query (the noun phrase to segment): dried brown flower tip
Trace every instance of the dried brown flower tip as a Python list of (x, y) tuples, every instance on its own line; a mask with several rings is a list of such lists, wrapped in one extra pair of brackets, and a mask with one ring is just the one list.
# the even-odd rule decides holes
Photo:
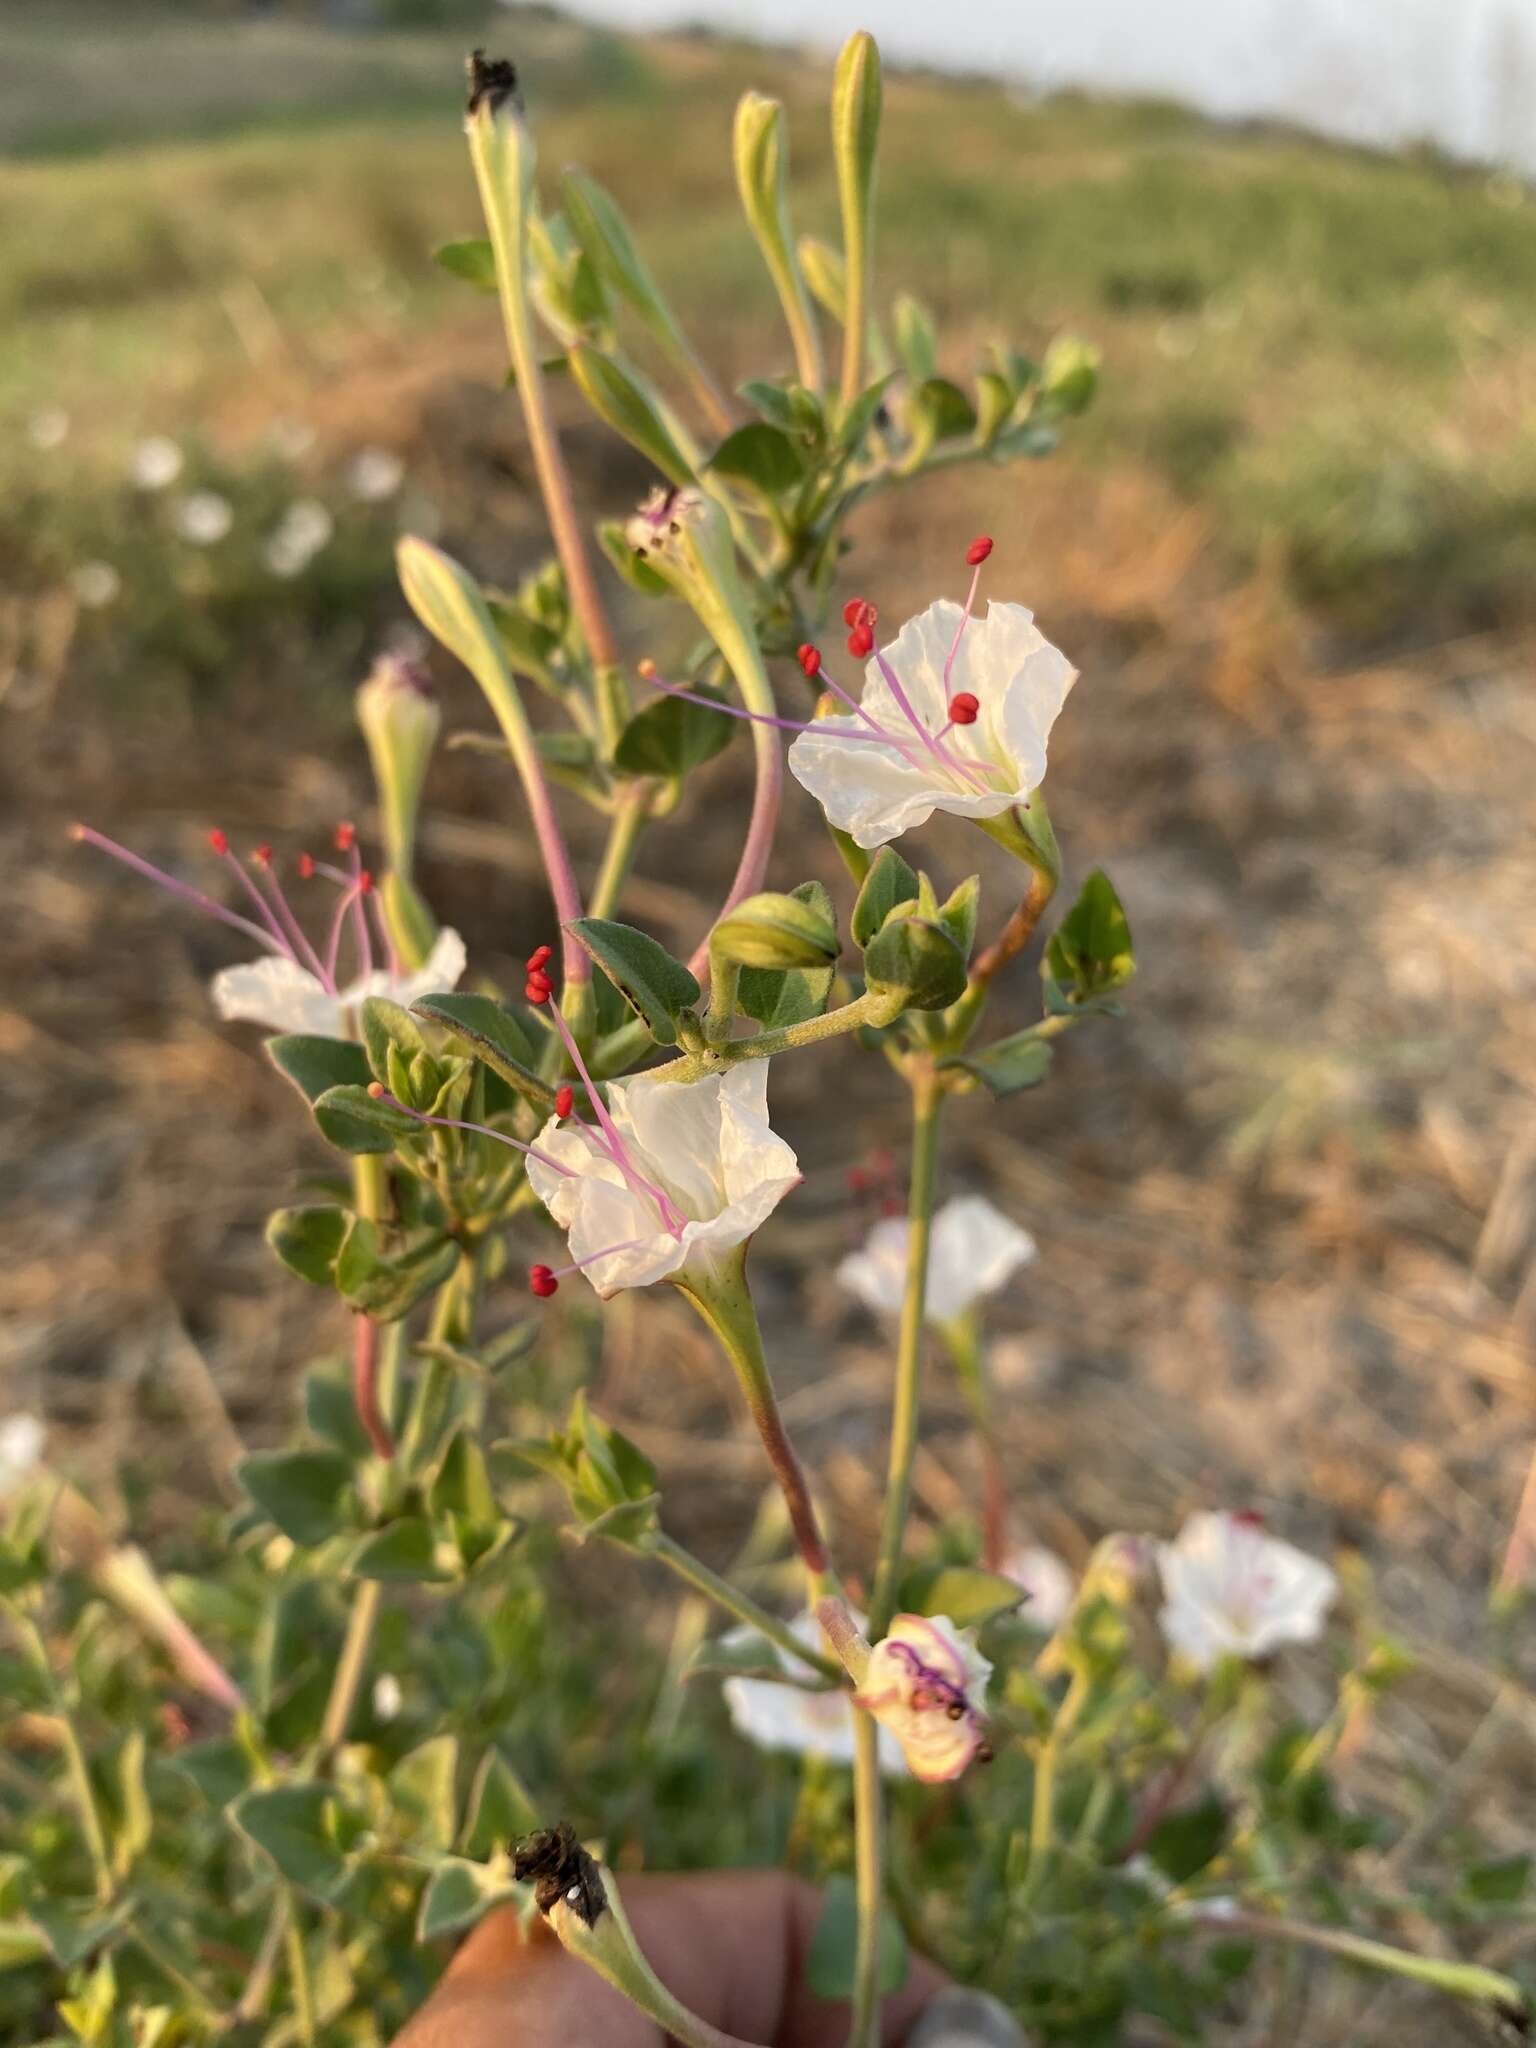
[(533, 1882), (536, 1905), (546, 1915), (562, 1900), (590, 1929), (607, 1908), (607, 1898), (596, 1862), (581, 1846), (569, 1824), (563, 1821), (555, 1827), (536, 1832), (519, 1845), (513, 1857), (513, 1873), (518, 1882)]
[(487, 58), (483, 47), (473, 50), (467, 60), (469, 84), (467, 111), (470, 115), (477, 113), (483, 104), (487, 104), (493, 116), (509, 99), (521, 106), (516, 68), (509, 60)]

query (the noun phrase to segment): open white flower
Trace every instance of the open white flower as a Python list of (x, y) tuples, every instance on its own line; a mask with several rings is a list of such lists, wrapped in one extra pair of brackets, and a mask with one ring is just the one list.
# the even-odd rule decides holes
[[(770, 1127), (766, 1111), (767, 1060), (751, 1060), (689, 1083), (667, 1083), (647, 1074), (609, 1084), (606, 1110), (594, 1090), (588, 1095), (596, 1124), (552, 1118), (539, 1135), (527, 1163), (530, 1182), (556, 1222), (567, 1231), (572, 1261), (604, 1299), (621, 1289), (654, 1284), (687, 1268), (708, 1270), (751, 1236), (800, 1178), (796, 1154)], [(559, 1276), (539, 1267), (547, 1282)]]
[(1206, 1512), (1189, 1517), (1175, 1542), (1159, 1546), (1158, 1563), (1165, 1601), (1159, 1619), (1170, 1646), (1201, 1670), (1210, 1670), (1225, 1656), (1259, 1660), (1288, 1643), (1313, 1641), (1321, 1634), (1327, 1613), (1338, 1591), (1338, 1578), (1328, 1565), (1266, 1532), (1258, 1517), (1242, 1513)]
[(276, 955), (221, 970), (209, 984), (214, 1003), (222, 1018), (252, 1020), (277, 1032), (345, 1038), (363, 1001), (379, 995), (407, 1008), (424, 995), (454, 989), (465, 970), (466, 952), (463, 940), (454, 929), (441, 929), (424, 967), (409, 974), (380, 967), (332, 990), (297, 960)]
[(994, 817), (1025, 801), (1045, 778), (1048, 736), (1076, 675), (1072, 665), (1036, 628), (1031, 611), (1014, 603), (993, 603), (979, 619), (952, 601), (940, 600), (906, 623), (893, 643), (874, 653), (866, 666), (863, 698), (851, 713), (818, 720), (799, 734), (788, 752), (789, 769), (822, 806), (830, 823), (870, 850), (924, 823), (936, 809), (979, 820)]
[(16, 1491), (40, 1463), (46, 1436), (45, 1426), (39, 1418), (27, 1412), (18, 1412), (0, 1420), (0, 1503)]
[(959, 1631), (948, 1617), (900, 1614), (893, 1618), (888, 1634), (872, 1649), (864, 1680), (854, 1700), (895, 1736), (913, 1776), (926, 1783), (956, 1779), (987, 1747), (981, 1706), (993, 1666), (976, 1651), (973, 1631)]
[(1011, 1579), (1025, 1591), (1027, 1600), (1019, 1615), (1028, 1625), (1049, 1633), (1054, 1632), (1070, 1613), (1077, 1594), (1077, 1582), (1070, 1568), (1055, 1552), (1038, 1545), (1024, 1545), (1010, 1552), (998, 1568), (1003, 1576)]
[[(737, 1731), (760, 1749), (822, 1758), (849, 1766), (854, 1761), (854, 1712), (849, 1693), (843, 1689), (815, 1692), (793, 1685), (739, 1675), (727, 1678), (721, 1689)], [(787, 1655), (751, 1628), (738, 1628), (723, 1639), (726, 1647), (760, 1649), (762, 1665), (791, 1669)], [(887, 1728), (879, 1730), (878, 1747), (882, 1772), (895, 1778), (908, 1775), (899, 1743)], [(823, 1644), (816, 1617), (806, 1612), (788, 1624), (796, 1637), (815, 1650)]]
[[(926, 1299), (927, 1320), (940, 1324), (958, 1320), (983, 1297), (998, 1292), (1021, 1266), (1035, 1258), (1035, 1240), (981, 1195), (954, 1197), (934, 1214), (931, 1234)], [(875, 1225), (862, 1247), (839, 1262), (836, 1278), (874, 1314), (898, 1316), (902, 1303), (910, 1225), (905, 1218), (884, 1218)]]

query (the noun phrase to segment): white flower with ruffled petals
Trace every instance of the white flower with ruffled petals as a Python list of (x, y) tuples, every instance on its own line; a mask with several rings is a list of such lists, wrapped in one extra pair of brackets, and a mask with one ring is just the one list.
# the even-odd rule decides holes
[(1026, 1595), (1026, 1603), (1020, 1611), (1021, 1618), (1030, 1626), (1048, 1633), (1054, 1632), (1070, 1613), (1077, 1595), (1077, 1582), (1070, 1568), (1055, 1552), (1038, 1545), (1024, 1545), (1010, 1552), (998, 1567), (1001, 1574), (1022, 1588)]
[(895, 1736), (913, 1776), (926, 1783), (956, 1779), (987, 1747), (981, 1706), (993, 1667), (975, 1648), (973, 1631), (957, 1629), (949, 1617), (900, 1614), (893, 1619), (888, 1633), (872, 1650), (865, 1676), (854, 1700)]
[(795, 1153), (769, 1126), (766, 1107), (767, 1060), (750, 1060), (689, 1083), (668, 1083), (649, 1073), (608, 1084), (606, 1114), (593, 1123), (552, 1118), (539, 1135), (528, 1162), (528, 1179), (558, 1225), (567, 1231), (573, 1268), (582, 1270), (601, 1297), (668, 1279), (688, 1268), (709, 1271), (754, 1233), (801, 1178)]
[[(929, 1321), (940, 1324), (960, 1319), (981, 1299), (1002, 1289), (1018, 1269), (1036, 1257), (1036, 1246), (1031, 1236), (980, 1195), (952, 1198), (935, 1213), (932, 1224), (925, 1308)], [(836, 1277), (873, 1314), (899, 1316), (903, 1298), (910, 1223), (904, 1218), (885, 1218), (874, 1226), (862, 1247), (839, 1262)]]
[(442, 928), (422, 969), (406, 974), (378, 968), (331, 992), (317, 976), (297, 960), (276, 954), (219, 971), (210, 984), (213, 1001), (221, 1018), (251, 1020), (279, 1033), (298, 1033), (342, 1039), (354, 1035), (352, 1025), (364, 1000), (383, 996), (407, 1009), (422, 996), (455, 988), (464, 972), (467, 957), (464, 942), (455, 929)]
[(895, 640), (868, 660), (859, 712), (819, 719), (796, 738), (788, 753), (789, 769), (822, 807), (830, 823), (869, 850), (925, 823), (935, 810), (986, 820), (1025, 802), (1045, 777), (1048, 737), (1077, 673), (1040, 632), (1029, 609), (1013, 603), (992, 603), (984, 615), (973, 619), (953, 601), (940, 600), (906, 623)]
[[(737, 1731), (758, 1748), (775, 1752), (813, 1756), (844, 1766), (854, 1761), (854, 1713), (850, 1695), (843, 1687), (819, 1692), (765, 1678), (734, 1675), (726, 1679), (721, 1689)], [(722, 1640), (725, 1648), (760, 1650), (763, 1667), (792, 1668), (786, 1654), (749, 1627), (734, 1630)], [(897, 1778), (908, 1775), (901, 1749), (891, 1731), (881, 1728), (878, 1743), (882, 1772)], [(813, 1614), (803, 1613), (788, 1625), (794, 1635), (811, 1649), (822, 1648), (821, 1630)]]
[(1287, 1644), (1316, 1641), (1338, 1591), (1338, 1578), (1328, 1565), (1270, 1534), (1255, 1515), (1208, 1511), (1188, 1518), (1176, 1541), (1159, 1546), (1158, 1564), (1165, 1601), (1159, 1618), (1170, 1647), (1203, 1672), (1212, 1669), (1224, 1656), (1260, 1660)]
[(0, 1420), (0, 1503), (18, 1490), (40, 1463), (47, 1432), (39, 1418), (27, 1412), (19, 1412)]

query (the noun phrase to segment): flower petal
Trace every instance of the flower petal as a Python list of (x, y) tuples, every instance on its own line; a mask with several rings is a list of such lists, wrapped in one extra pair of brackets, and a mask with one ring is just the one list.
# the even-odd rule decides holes
[(299, 1033), (338, 1038), (347, 1037), (345, 1010), (338, 998), (328, 994), (316, 977), (290, 959), (274, 955), (219, 971), (209, 986), (217, 1013), (227, 1020), (248, 1019), (280, 1033)]

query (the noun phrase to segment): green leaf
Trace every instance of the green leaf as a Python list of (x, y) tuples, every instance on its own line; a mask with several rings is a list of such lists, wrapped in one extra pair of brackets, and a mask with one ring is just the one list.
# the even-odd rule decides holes
[(303, 1387), (305, 1418), (309, 1430), (324, 1443), (355, 1462), (370, 1456), (371, 1446), (359, 1420), (349, 1366), (338, 1360), (330, 1360), (312, 1367), (304, 1375)]
[(471, 1788), (463, 1837), (459, 1847), (470, 1857), (487, 1857), (539, 1826), (539, 1814), (525, 1786), (501, 1751), (493, 1747), (487, 1750)]
[(978, 917), (980, 882), (979, 876), (973, 875), (958, 885), (938, 911), (938, 921), (949, 934), (965, 958), (969, 959), (973, 944)]
[(457, 1830), (456, 1786), (458, 1765), (458, 1738), (445, 1733), (423, 1742), (400, 1760), (389, 1774), (389, 1786), (395, 1811), (405, 1820), (413, 1846), (430, 1851), (445, 1852), (451, 1847)]
[(763, 892), (745, 899), (718, 921), (709, 935), (710, 953), (725, 961), (743, 967), (768, 969), (823, 968), (835, 960), (839, 948), (835, 924), (829, 913), (830, 903), (801, 895)]
[(800, 238), (798, 245), (799, 260), (807, 283), (813, 295), (835, 321), (844, 325), (846, 318), (846, 273), (841, 253), (822, 240), (808, 235)]
[(625, 298), (651, 329), (676, 354), (683, 346), (676, 322), (614, 199), (599, 182), (577, 167), (565, 170), (561, 182), (562, 196), (570, 226), (592, 266), (605, 283)]
[(422, 998), (412, 1006), (415, 1013), (439, 1026), (468, 1047), (509, 1085), (523, 1092), (535, 1091), (538, 1100), (547, 1102), (549, 1090), (536, 1072), (538, 1055), (519, 1021), (490, 996), (447, 992)]
[(356, 1577), (388, 1583), (436, 1583), (449, 1576), (436, 1564), (436, 1547), (432, 1525), (422, 1517), (405, 1517), (398, 1519), (362, 1541), (347, 1561), (349, 1570)]
[(1015, 392), (1008, 382), (995, 372), (984, 371), (977, 374), (975, 439), (980, 447), (990, 447), (1008, 422), (1016, 402)]
[(929, 1566), (908, 1574), (901, 1588), (902, 1609), (927, 1616), (946, 1616), (959, 1628), (979, 1627), (999, 1614), (1018, 1608), (1025, 1598), (1024, 1590), (1013, 1580), (1001, 1574), (973, 1567)]
[(527, 675), (546, 690), (558, 694), (560, 687), (551, 663), (560, 645), (559, 634), (551, 627), (532, 617), (517, 604), (486, 594), (485, 603), (508, 661), (515, 671)]
[(461, 1255), (457, 1243), (435, 1228), (408, 1232), (388, 1230), (356, 1217), (336, 1261), (335, 1284), (351, 1307), (388, 1323), (403, 1317), (424, 1295), (450, 1278)]
[(1471, 1866), (1462, 1874), (1461, 1889), (1467, 1898), (1482, 1906), (1509, 1906), (1521, 1902), (1530, 1884), (1536, 1861), (1530, 1854), (1514, 1854)]
[(796, 415), (787, 392), (781, 385), (762, 380), (749, 380), (738, 387), (739, 395), (773, 425), (790, 432), (796, 426)]
[[(853, 1993), (858, 1931), (858, 1906), (855, 1885), (847, 1875), (836, 1874), (827, 1881), (813, 1939), (804, 1964), (805, 1983), (817, 1998), (846, 2001)], [(880, 1971), (878, 1989), (883, 1997), (902, 1989), (908, 1973), (908, 1953), (902, 1926), (889, 1906), (881, 1907)]]
[(937, 367), (937, 341), (933, 319), (927, 308), (914, 297), (904, 293), (897, 297), (893, 307), (893, 322), (896, 351), (909, 378), (919, 384), (933, 377)]
[(393, 1089), (389, 1053), (392, 1047), (406, 1063), (427, 1050), (425, 1038), (407, 1010), (387, 998), (374, 996), (367, 999), (361, 1006), (360, 1017), (364, 1049), (372, 1078)]
[(265, 1054), (311, 1105), (332, 1087), (348, 1084), (365, 1085), (370, 1077), (368, 1062), (362, 1047), (352, 1042), (321, 1036), (289, 1034), (272, 1037), (265, 1042)]
[(334, 1833), (335, 1811), (332, 1796), (324, 1786), (311, 1783), (281, 1786), (249, 1792), (234, 1805), (230, 1815), (237, 1828), (270, 1859), (282, 1876), (324, 1902), (338, 1894), (348, 1875), (346, 1860), (337, 1846)]
[(1104, 871), (1095, 869), (1089, 876), (1072, 908), (1051, 937), (1042, 970), (1048, 987), (1074, 1008), (1089, 1003), (1129, 981), (1136, 969), (1129, 926), (1116, 891)]
[(977, 423), (976, 415), (966, 394), (957, 386), (945, 379), (931, 376), (913, 390), (907, 404), (908, 428), (920, 460), (938, 442), (972, 433)]
[(1219, 1798), (1210, 1793), (1198, 1803), (1166, 1817), (1149, 1837), (1146, 1853), (1161, 1872), (1176, 1885), (1188, 1881), (1213, 1860), (1225, 1843), (1228, 1825), (1228, 1812)]
[(669, 585), (637, 552), (627, 536), (623, 523), (616, 521), (600, 522), (596, 530), (599, 542), (608, 560), (622, 578), (639, 593), (651, 597), (666, 597), (671, 594)]
[(417, 1928), (417, 1938), (424, 1941), (473, 1926), (494, 1905), (519, 1894), (520, 1889), (511, 1880), (505, 1869), (498, 1870), (456, 1857), (446, 1857), (438, 1862), (423, 1894)]
[(109, 1913), (78, 1914), (61, 1905), (38, 1899), (30, 1904), (27, 1917), (46, 1942), (48, 1950), (61, 1968), (72, 1969), (112, 1937), (132, 1910), (132, 1900), (123, 1900)]
[[(736, 721), (729, 715), (677, 696), (662, 695), (632, 717), (620, 736), (614, 755), (615, 765), (626, 775), (654, 775), (674, 779), (683, 777), (721, 752), (733, 736)], [(724, 703), (723, 693), (700, 687), (695, 694)]]
[(473, 238), (444, 243), (433, 250), (433, 259), (442, 269), (486, 293), (495, 294), (498, 288), (492, 246), (488, 239)]
[(964, 993), (967, 981), (966, 962), (948, 932), (938, 925), (909, 914), (889, 919), (865, 949), (865, 976), (870, 988), (903, 995), (906, 1007), (930, 1011), (946, 1008)]
[(233, 1737), (218, 1737), (191, 1744), (176, 1751), (170, 1760), (173, 1767), (186, 1775), (210, 1804), (219, 1808), (229, 1805), (250, 1787), (255, 1766), (245, 1747)]
[(884, 924), (893, 909), (916, 898), (918, 891), (918, 877), (892, 845), (881, 847), (870, 865), (856, 900), (851, 921), (851, 931), (855, 944), (864, 949)]
[(707, 467), (716, 474), (746, 485), (772, 504), (798, 487), (805, 475), (805, 465), (797, 445), (784, 430), (762, 419), (740, 426), (724, 440), (709, 459)]
[(676, 1043), (678, 1015), (698, 1002), (701, 988), (692, 974), (653, 939), (632, 927), (605, 919), (585, 918), (571, 922), (568, 929), (605, 971), (660, 1044)]
[(369, 1095), (366, 1087), (349, 1084), (328, 1089), (313, 1106), (316, 1123), (329, 1142), (350, 1153), (391, 1153), (400, 1139), (417, 1137), (422, 1127), (401, 1111)]
[(47, 1939), (38, 1926), (19, 1918), (0, 1919), (0, 1974), (12, 1969), (21, 1968), (49, 1958), (52, 1953)]
[(1053, 1048), (1050, 1042), (1035, 1036), (1032, 1029), (1026, 1029), (977, 1052), (965, 1054), (942, 1064), (959, 1066), (975, 1075), (997, 1098), (1005, 1098), (1039, 1084), (1046, 1077), (1052, 1062)]
[(352, 1468), (348, 1460), (335, 1451), (317, 1449), (250, 1453), (236, 1468), (236, 1478), (270, 1521), (285, 1535), (302, 1546), (323, 1543), (347, 1525)]
[(334, 1265), (352, 1220), (348, 1212), (335, 1205), (314, 1205), (277, 1210), (269, 1219), (265, 1233), (268, 1244), (288, 1268), (314, 1285), (329, 1287), (334, 1283)]
[(479, 1525), (492, 1525), (499, 1516), (491, 1488), (485, 1457), (473, 1428), (466, 1424), (457, 1431), (450, 1440), (428, 1491), (427, 1501), (429, 1512), (434, 1516), (453, 1514), (460, 1515)]
[(613, 359), (586, 343), (575, 343), (569, 351), (571, 373), (588, 403), (601, 419), (673, 484), (683, 486), (695, 482), (693, 467), (677, 445), (647, 390)]
[(1094, 347), (1072, 336), (1061, 336), (1050, 344), (1041, 366), (1042, 393), (1050, 411), (1057, 416), (1074, 416), (1084, 411), (1093, 400), (1097, 387), (1101, 353)]
[(856, 453), (867, 430), (882, 406), (888, 388), (893, 381), (894, 373), (887, 373), (874, 381), (864, 389), (842, 415), (839, 423), (838, 444), (845, 453)]

